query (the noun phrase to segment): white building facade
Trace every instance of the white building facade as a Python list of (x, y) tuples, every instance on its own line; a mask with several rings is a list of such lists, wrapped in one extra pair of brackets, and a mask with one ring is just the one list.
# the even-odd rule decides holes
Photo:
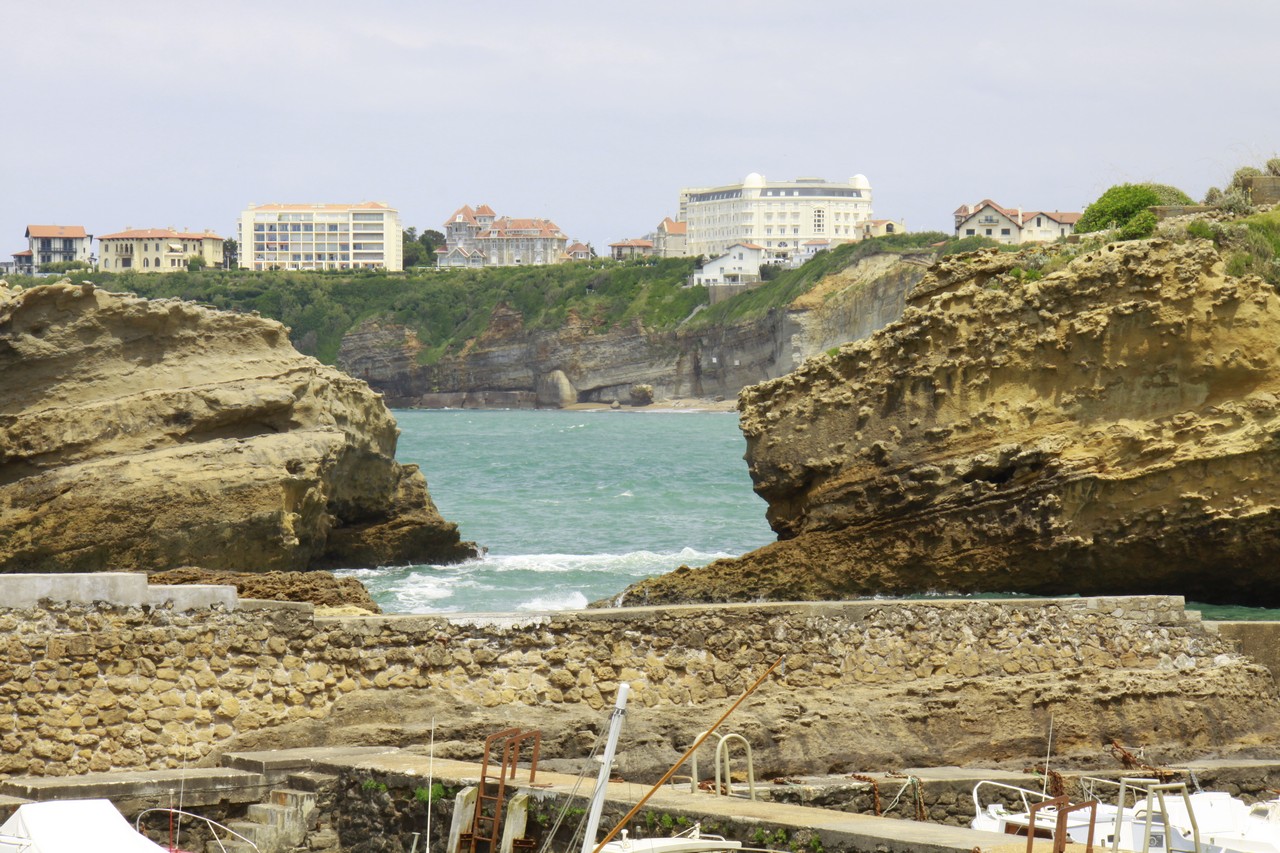
[(101, 236), (99, 242), (101, 256), (98, 266), (103, 270), (113, 272), (163, 273), (187, 270), (189, 258), (198, 257), (210, 268), (221, 268), (224, 263), (224, 239), (209, 230), (200, 233), (182, 232), (167, 229), (133, 229)]
[(437, 265), (443, 267), (471, 267), (557, 264), (569, 259), (567, 252), (568, 238), (553, 221), (541, 218), (523, 218), (499, 217), (491, 207), (485, 204), (473, 209), (468, 204), (460, 208), (444, 223), (445, 245), (437, 249)]
[(93, 235), (87, 234), (83, 226), (28, 225), (24, 235), (28, 242), (28, 250), (12, 254), (15, 270), (20, 273), (31, 274), (39, 270), (42, 265), (50, 263), (79, 261), (89, 265), (93, 263), (92, 247)]
[(769, 181), (757, 173), (751, 173), (739, 184), (716, 187), (681, 189), (679, 221), (686, 223), (686, 250), (689, 255), (721, 256), (737, 243), (753, 243), (763, 247), (767, 262), (790, 262), (809, 240), (827, 240), (833, 245), (862, 239), (862, 223), (872, 218), (872, 194), (870, 184), (864, 176), (858, 174), (843, 184), (819, 178), (798, 178), (792, 181)]
[(380, 201), (355, 204), (277, 204), (250, 205), (241, 215), (238, 231), (239, 266), (255, 270), (344, 270), (381, 269), (398, 272), (403, 270), (403, 233), (398, 212)]
[(1048, 242), (1067, 237), (1074, 233), (1075, 224), (1082, 214), (1078, 212), (1042, 211), (1025, 211), (1020, 208), (1004, 208), (988, 198), (975, 205), (963, 205), (954, 212), (956, 238), (983, 237), (1005, 244), (1017, 244), (1033, 242)]

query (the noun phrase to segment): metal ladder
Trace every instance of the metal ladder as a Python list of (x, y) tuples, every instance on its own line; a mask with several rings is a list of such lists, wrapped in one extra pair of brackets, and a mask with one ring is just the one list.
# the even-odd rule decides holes
[[(477, 798), (470, 832), (462, 834), (460, 846), (472, 853), (498, 853), (498, 842), (503, 822), (503, 813), (506, 800), (506, 785), (508, 778), (514, 781), (522, 748), (527, 741), (533, 741), (528, 781), (533, 784), (540, 748), (540, 731), (511, 728), (494, 733), (485, 740), (481, 779), (477, 788)], [(501, 763), (496, 777), (490, 774), (490, 762), (500, 753)]]

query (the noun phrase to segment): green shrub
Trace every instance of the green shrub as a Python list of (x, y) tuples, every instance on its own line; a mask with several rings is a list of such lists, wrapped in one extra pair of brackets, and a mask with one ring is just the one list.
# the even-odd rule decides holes
[(1265, 166), (1267, 174), (1271, 176), (1280, 177), (1280, 157), (1273, 157), (1266, 162)]
[(1245, 191), (1238, 189), (1231, 189), (1225, 193), (1214, 206), (1218, 209), (1227, 213), (1238, 216), (1247, 216), (1253, 213), (1255, 209)]
[(1216, 187), (1211, 187), (1207, 190), (1203, 199), (1202, 204), (1207, 205), (1215, 205), (1222, 198), (1223, 194), (1222, 190)]
[(1245, 178), (1261, 176), (1263, 174), (1261, 170), (1257, 168), (1249, 166), (1245, 166), (1238, 169), (1234, 174), (1228, 188), (1229, 191), (1233, 190), (1245, 193)]
[(1148, 238), (1155, 232), (1157, 221), (1156, 214), (1149, 210), (1144, 210), (1134, 215), (1118, 232), (1116, 237), (1120, 240), (1131, 240)]
[(1189, 223), (1186, 228), (1188, 236), (1201, 239), (1215, 239), (1217, 232), (1209, 223), (1202, 220), (1196, 220)]
[(985, 248), (999, 248), (1002, 244), (990, 238), (982, 236), (971, 236), (954, 240), (947, 243), (940, 253), (940, 256), (944, 256), (972, 252)]
[(1112, 228), (1123, 229), (1131, 219), (1155, 205), (1191, 204), (1192, 200), (1182, 191), (1170, 186), (1150, 183), (1137, 184), (1124, 184), (1111, 187), (1085, 210), (1076, 226), (1076, 233), (1087, 233)]

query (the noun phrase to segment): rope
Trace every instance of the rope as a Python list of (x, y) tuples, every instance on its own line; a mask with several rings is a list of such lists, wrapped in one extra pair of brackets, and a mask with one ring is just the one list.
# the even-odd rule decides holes
[(861, 782), (868, 783), (872, 786), (874, 805), (874, 812), (875, 816), (881, 816), (882, 812), (880, 794), (878, 781), (872, 777), (859, 774), (848, 774), (848, 777)]
[[(596, 758), (605, 740), (608, 726), (603, 726), (597, 734), (595, 741), (569, 794), (565, 797), (552, 825), (544, 835), (539, 853), (550, 853), (551, 843), (559, 831), (568, 813), (570, 806), (587, 776), (592, 760)], [(571, 850), (581, 848), (581, 837), (585, 830), (585, 813), (579, 821), (570, 843), (565, 849)]]
[(921, 782), (917, 777), (908, 776), (906, 781), (885, 811), (889, 812), (894, 810), (904, 794), (908, 789), (912, 789), (915, 801), (915, 821), (924, 822), (928, 819), (925, 812)]

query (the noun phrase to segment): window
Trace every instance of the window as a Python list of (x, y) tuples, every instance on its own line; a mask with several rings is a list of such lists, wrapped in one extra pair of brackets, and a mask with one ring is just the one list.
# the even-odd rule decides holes
[(1010, 236), (1011, 232), (1009, 228), (1002, 228), (1001, 231), (1001, 235), (1004, 236)]
[(975, 229), (969, 228), (971, 229), (966, 229), (966, 236), (975, 236)]
[(814, 233), (819, 234), (825, 233), (825, 209), (818, 208), (813, 211), (813, 229)]
[(985, 236), (991, 236), (992, 234), (992, 229), (990, 228), (986, 228), (985, 231)]

